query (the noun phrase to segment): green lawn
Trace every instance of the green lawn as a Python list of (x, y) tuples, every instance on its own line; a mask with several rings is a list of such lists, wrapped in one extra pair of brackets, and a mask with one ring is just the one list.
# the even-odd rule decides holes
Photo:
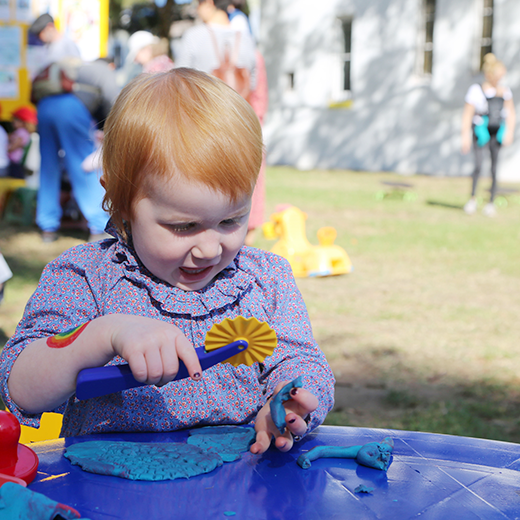
[[(468, 197), (469, 179), (416, 176), (406, 178), (388, 173), (367, 173), (343, 171), (319, 171), (301, 172), (285, 167), (267, 168), (267, 219), (279, 204), (293, 204), (307, 213), (307, 238), (317, 245), (316, 231), (323, 226), (334, 226), (339, 234), (336, 243), (347, 251), (355, 268), (352, 274), (336, 277), (298, 279), (298, 285), (306, 301), (316, 338), (332, 366), (337, 380), (336, 407), (327, 419), (328, 423), (421, 430), (490, 438), (520, 442), (519, 346), (520, 326), (520, 193), (498, 198), (498, 217), (489, 219), (479, 213), (469, 218), (461, 209)], [(43, 247), (36, 231), (2, 227), (0, 231), (0, 247), (16, 276), (7, 284), (5, 302), (0, 308), (0, 333), (5, 339), (12, 333), (45, 262), (83, 237), (64, 234), (57, 243)], [(383, 182), (405, 182), (413, 185), (404, 199)], [(269, 249), (275, 243), (258, 235), (256, 246)], [(489, 179), (482, 180), (480, 197), (485, 198)]]

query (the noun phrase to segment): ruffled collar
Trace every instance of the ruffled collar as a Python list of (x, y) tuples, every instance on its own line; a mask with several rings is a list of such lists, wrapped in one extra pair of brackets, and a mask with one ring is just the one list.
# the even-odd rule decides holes
[(125, 277), (137, 286), (144, 287), (149, 293), (151, 298), (165, 311), (172, 314), (188, 315), (194, 317), (206, 315), (211, 312), (234, 303), (252, 288), (253, 276), (240, 268), (240, 251), (232, 262), (220, 272), (212, 283), (204, 288), (196, 291), (186, 291), (172, 286), (156, 277), (141, 263), (130, 241), (126, 242), (115, 227), (109, 221), (105, 231), (117, 238), (112, 251), (112, 261), (120, 265)]

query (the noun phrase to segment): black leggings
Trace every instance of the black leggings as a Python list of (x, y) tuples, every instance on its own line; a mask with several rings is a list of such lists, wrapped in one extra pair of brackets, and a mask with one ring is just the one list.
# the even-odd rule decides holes
[(473, 134), (473, 146), (475, 154), (475, 167), (472, 178), (472, 190), (471, 197), (475, 196), (478, 182), (480, 176), (483, 157), (483, 150), (487, 147), (489, 147), (491, 158), (491, 171), (492, 181), (490, 193), (490, 202), (493, 202), (495, 197), (497, 186), (497, 169), (498, 155), (501, 145), (497, 140), (497, 133), (491, 133), (489, 142), (482, 147), (478, 146), (475, 134)]

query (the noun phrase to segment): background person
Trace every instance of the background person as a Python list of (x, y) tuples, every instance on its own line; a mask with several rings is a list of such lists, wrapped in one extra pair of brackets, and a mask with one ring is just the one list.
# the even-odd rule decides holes
[[(8, 174), (9, 159), (8, 154), (8, 134), (4, 127), (0, 124), (0, 177), (6, 177)], [(0, 104), (0, 117), (2, 112), (2, 108)]]
[(168, 54), (169, 44), (166, 38), (160, 38), (147, 31), (138, 31), (129, 37), (129, 58), (142, 67), (142, 73), (166, 72), (174, 67), (174, 62), (169, 58)]
[[(238, 40), (238, 50), (236, 58), (236, 66), (248, 70), (252, 76), (255, 65), (255, 45), (251, 35), (233, 28), (228, 16), (227, 9), (231, 4), (231, 0), (199, 0), (197, 11), (200, 18), (204, 23), (193, 26), (186, 30), (182, 37), (175, 63), (177, 67), (190, 67), (211, 74), (221, 66), (222, 58), (226, 53), (233, 55)], [(253, 83), (250, 88), (255, 88)]]
[[(512, 93), (510, 88), (499, 84), (506, 73), (506, 66), (489, 52), (484, 58), (483, 70), (485, 78), (482, 84), (477, 83), (470, 86), (466, 95), (461, 127), (462, 153), (467, 155), (473, 143), (475, 158), (475, 167), (472, 177), (471, 199), (464, 205), (464, 211), (468, 214), (474, 214), (477, 209), (476, 191), (481, 171), (484, 147), (489, 147), (491, 159), (491, 175), (492, 181), (489, 201), (483, 209), (483, 213), (488, 216), (493, 216), (497, 213), (494, 203), (497, 186), (497, 171), (498, 157), (501, 146), (509, 146), (513, 141), (516, 116)], [(497, 118), (492, 117), (494, 112), (499, 114)], [(497, 119), (496, 123), (491, 123), (492, 119)]]
[(42, 98), (37, 104), (39, 124), (41, 160), (40, 179), (37, 201), (36, 222), (42, 231), (42, 241), (53, 242), (58, 238), (57, 232), (60, 226), (63, 211), (60, 200), (62, 173), (62, 165), (64, 166), (70, 182), (73, 195), (88, 225), (90, 232), (89, 240), (97, 240), (103, 237), (108, 215), (102, 208), (102, 202), (104, 191), (99, 181), (100, 170), (86, 172), (81, 164), (95, 149), (95, 132), (107, 116), (114, 101), (119, 93), (115, 73), (108, 63), (102, 60), (91, 62), (84, 62), (79, 66), (77, 83), (96, 88), (88, 90), (77, 89), (74, 93), (63, 93)]
[(23, 106), (12, 112), (12, 122), (14, 129), (9, 135), (8, 154), (10, 163), (8, 177), (25, 179), (26, 173), (23, 162), (31, 142), (31, 134), (36, 131), (37, 119), (37, 114), (35, 109), (30, 106)]
[(50, 64), (65, 58), (72, 57), (80, 58), (80, 52), (76, 43), (69, 37), (65, 34), (61, 33), (56, 27), (53, 17), (47, 13), (38, 17), (32, 24), (29, 29), (29, 33), (35, 35), (40, 41), (44, 43), (46, 52), (43, 59), (40, 63), (39, 67), (35, 72), (37, 73), (45, 68)]

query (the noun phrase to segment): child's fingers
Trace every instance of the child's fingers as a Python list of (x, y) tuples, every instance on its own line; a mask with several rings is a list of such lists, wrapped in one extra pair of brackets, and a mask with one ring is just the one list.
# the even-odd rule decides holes
[(316, 409), (319, 404), (319, 400), (314, 394), (303, 388), (296, 388), (291, 393), (291, 399), (284, 404), (287, 410), (293, 412), (302, 417), (305, 417)]
[(285, 452), (289, 451), (292, 447), (294, 443), (292, 434), (286, 427), (284, 434), (278, 436), (275, 440), (275, 445), (280, 451)]
[(179, 361), (176, 350), (175, 348), (171, 348), (171, 344), (170, 346), (161, 348), (162, 371), (163, 370), (162, 376), (160, 380), (156, 385), (158, 386), (162, 386), (168, 383), (174, 379), (179, 369)]
[(144, 383), (147, 379), (148, 374), (146, 362), (144, 355), (141, 353), (137, 353), (127, 360), (129, 364), (133, 376), (138, 382)]
[(261, 454), (265, 452), (269, 448), (271, 441), (271, 435), (265, 430), (257, 431), (256, 440), (254, 444), (250, 448), (251, 453), (256, 454)]
[(202, 375), (202, 370), (199, 359), (193, 346), (183, 334), (179, 334), (176, 339), (176, 351), (178, 358), (183, 361), (192, 379), (199, 380)]
[(290, 412), (286, 416), (286, 426), (289, 431), (295, 436), (302, 436), (306, 433), (307, 429), (307, 424), (303, 418), (295, 413)]
[(162, 361), (161, 351), (158, 349), (150, 349), (145, 352), (146, 369), (147, 371), (147, 376), (145, 381), (149, 384), (154, 384), (158, 383), (162, 379), (164, 371), (163, 360)]

